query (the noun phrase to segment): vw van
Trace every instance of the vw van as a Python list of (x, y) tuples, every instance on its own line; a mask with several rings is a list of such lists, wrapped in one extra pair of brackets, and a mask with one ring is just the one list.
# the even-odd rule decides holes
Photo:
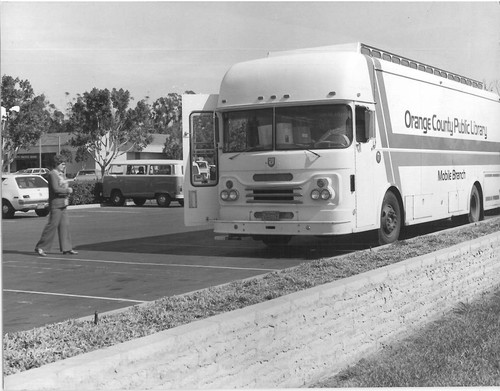
[(129, 160), (123, 162), (111, 164), (105, 173), (103, 180), (103, 197), (108, 200), (114, 206), (122, 206), (127, 199), (132, 199), (136, 205), (141, 206), (149, 199), (155, 199), (158, 205), (162, 207), (168, 207), (173, 200), (184, 206), (184, 197), (182, 188), (183, 182), (183, 164), (182, 160)]

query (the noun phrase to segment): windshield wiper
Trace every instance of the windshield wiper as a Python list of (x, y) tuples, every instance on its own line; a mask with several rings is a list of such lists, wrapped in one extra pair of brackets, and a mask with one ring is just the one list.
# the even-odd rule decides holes
[(317, 156), (318, 157), (322, 157), (319, 154), (307, 148), (307, 145), (303, 144), (291, 144), (295, 146), (300, 147), (304, 150), (309, 152)]
[(257, 150), (264, 151), (264, 149), (257, 149), (261, 147), (255, 146), (254, 147), (250, 147), (242, 151), (241, 151), (230, 157), (228, 158), (231, 160), (235, 158), (241, 154), (242, 153), (249, 152)]

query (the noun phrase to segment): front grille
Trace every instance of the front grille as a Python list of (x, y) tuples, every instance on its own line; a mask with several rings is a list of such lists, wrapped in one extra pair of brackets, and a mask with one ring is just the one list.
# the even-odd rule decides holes
[(254, 174), (252, 179), (256, 182), (274, 182), (272, 181), (279, 182), (289, 182), (293, 180), (293, 175), (290, 173), (266, 173), (262, 174)]
[(246, 188), (246, 203), (274, 203), (297, 204), (303, 203), (302, 200), (302, 187), (295, 187), (291, 188), (275, 188), (271, 189), (267, 188)]

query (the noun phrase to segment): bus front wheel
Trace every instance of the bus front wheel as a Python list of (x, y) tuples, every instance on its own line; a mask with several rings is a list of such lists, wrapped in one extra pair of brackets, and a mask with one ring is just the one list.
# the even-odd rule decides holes
[(401, 209), (397, 197), (390, 191), (385, 194), (381, 209), (380, 226), (378, 233), (379, 245), (392, 243), (398, 240), (401, 229), (402, 219)]
[(161, 207), (167, 207), (170, 205), (171, 201), (171, 197), (167, 194), (158, 194), (156, 197), (157, 204)]

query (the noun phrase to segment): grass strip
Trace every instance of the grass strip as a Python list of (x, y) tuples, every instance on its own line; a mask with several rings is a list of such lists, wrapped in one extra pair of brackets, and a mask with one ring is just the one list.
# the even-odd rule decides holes
[(461, 303), (453, 310), (443, 317), (420, 330), (412, 336), (401, 341), (387, 346), (380, 352), (360, 361), (355, 365), (342, 371), (337, 375), (314, 386), (331, 388), (350, 387), (476, 387), (500, 386), (500, 312), (500, 288), (492, 293), (471, 303)]
[(305, 262), (300, 265), (258, 277), (209, 288), (190, 294), (163, 298), (147, 304), (133, 307), (120, 313), (103, 316), (97, 324), (91, 321), (71, 320), (29, 330), (5, 334), (3, 344), (4, 376), (34, 368), (53, 362), (148, 335), (212, 316), (276, 298), (291, 293), (344, 278), (435, 251), (489, 234), (500, 230), (500, 216), (485, 221), (434, 234), (401, 241), (376, 249), (356, 252), (337, 258), (326, 258)]

